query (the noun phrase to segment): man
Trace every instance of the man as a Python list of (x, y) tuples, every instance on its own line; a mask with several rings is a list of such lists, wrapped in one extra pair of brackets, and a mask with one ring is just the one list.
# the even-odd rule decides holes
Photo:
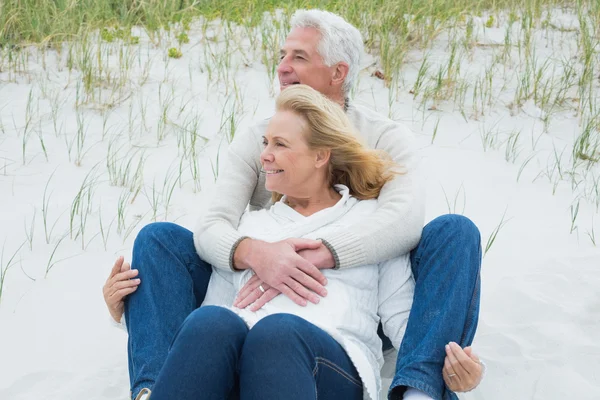
[[(297, 83), (307, 84), (342, 105), (355, 126), (369, 146), (387, 151), (394, 160), (404, 168), (404, 172), (384, 187), (379, 198), (380, 207), (373, 216), (346, 231), (333, 233), (318, 241), (291, 239), (275, 243), (268, 243), (241, 236), (236, 229), (239, 219), (246, 207), (259, 208), (268, 206), (270, 195), (264, 187), (265, 174), (286, 171), (261, 171), (259, 157), (266, 121), (261, 121), (231, 143), (227, 168), (220, 175), (216, 192), (222, 195), (214, 199), (193, 237), (190, 231), (171, 223), (154, 223), (142, 229), (135, 242), (132, 263), (143, 283), (127, 297), (124, 308), (129, 337), (128, 351), (132, 396), (140, 398), (150, 391), (166, 357), (171, 340), (187, 315), (202, 303), (210, 277), (211, 267), (239, 270), (251, 268), (257, 275), (251, 286), (243, 289), (235, 304), (239, 307), (259, 308), (274, 297), (282, 293), (301, 305), (319, 301), (319, 296), (326, 296), (326, 281), (319, 269), (332, 268), (341, 269), (377, 263), (410, 251), (413, 273), (416, 282), (413, 305), (403, 339), (392, 344), (399, 349), (395, 376), (389, 392), (389, 399), (418, 398), (451, 399), (457, 396), (448, 389), (470, 389), (480, 381), (481, 369), (475, 358), (467, 357), (462, 351), (457, 359), (446, 345), (452, 340), (462, 347), (471, 345), (478, 319), (481, 253), (479, 231), (468, 219), (453, 214), (435, 219), (423, 229), (424, 201), (418, 175), (412, 135), (406, 127), (349, 102), (348, 95), (356, 80), (363, 43), (359, 31), (337, 15), (317, 10), (300, 10), (293, 15), (291, 31), (282, 49), (278, 73), (281, 89)], [(395, 326), (393, 319), (382, 321), (384, 333), (394, 338), (405, 327)], [(441, 378), (442, 367), (447, 386)], [(445, 355), (451, 360), (444, 366)], [(234, 199), (223, 203), (222, 198)]]

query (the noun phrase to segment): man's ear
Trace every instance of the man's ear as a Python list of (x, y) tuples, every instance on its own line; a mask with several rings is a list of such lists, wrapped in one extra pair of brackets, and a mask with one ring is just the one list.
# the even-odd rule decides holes
[(331, 155), (331, 151), (329, 150), (318, 150), (316, 156), (316, 168), (320, 168), (326, 165), (329, 161)]
[(349, 72), (349, 67), (347, 63), (343, 62), (340, 62), (336, 64), (334, 72), (332, 79), (332, 85), (335, 86), (341, 86), (347, 77)]

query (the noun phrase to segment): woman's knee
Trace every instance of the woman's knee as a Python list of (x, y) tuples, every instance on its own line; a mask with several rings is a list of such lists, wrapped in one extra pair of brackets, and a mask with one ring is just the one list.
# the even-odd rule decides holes
[(255, 324), (248, 334), (244, 347), (245, 351), (257, 351), (259, 355), (269, 348), (269, 353), (281, 351), (289, 351), (297, 345), (304, 338), (311, 337), (309, 332), (311, 324), (300, 317), (290, 314), (281, 313), (267, 316)]
[(233, 312), (225, 308), (216, 306), (204, 306), (195, 310), (185, 319), (175, 337), (174, 340), (195, 340), (200, 337), (206, 338), (216, 343), (233, 342), (240, 345), (244, 342), (248, 329), (243, 320)]

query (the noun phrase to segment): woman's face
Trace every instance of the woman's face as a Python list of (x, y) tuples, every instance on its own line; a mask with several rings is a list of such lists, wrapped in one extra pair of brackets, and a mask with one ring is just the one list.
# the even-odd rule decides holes
[(325, 175), (323, 166), (327, 161), (323, 162), (320, 152), (312, 150), (308, 147), (305, 137), (308, 127), (306, 121), (296, 113), (289, 111), (279, 111), (271, 118), (263, 140), (263, 150), (261, 154), (261, 162), (263, 169), (266, 173), (266, 190), (273, 191), (295, 198), (304, 198), (312, 195), (317, 187), (322, 184), (322, 179)]

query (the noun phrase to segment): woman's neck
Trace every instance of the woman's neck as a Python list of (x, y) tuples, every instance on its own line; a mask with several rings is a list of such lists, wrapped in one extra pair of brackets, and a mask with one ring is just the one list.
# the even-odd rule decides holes
[(329, 187), (325, 190), (322, 190), (313, 196), (305, 197), (296, 197), (286, 196), (286, 204), (304, 216), (309, 216), (317, 212), (335, 205), (342, 197), (333, 187)]

